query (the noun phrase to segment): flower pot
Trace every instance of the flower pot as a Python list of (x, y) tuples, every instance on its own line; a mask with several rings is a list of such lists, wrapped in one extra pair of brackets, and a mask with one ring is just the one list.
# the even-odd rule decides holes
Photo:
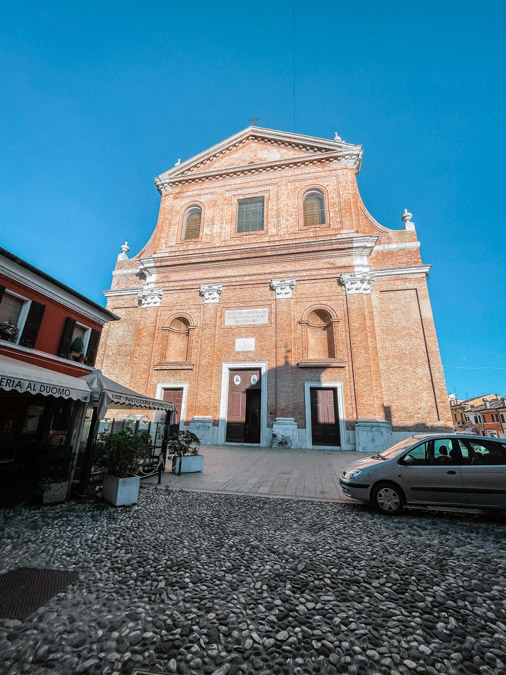
[(42, 494), (42, 498), (43, 504), (54, 504), (63, 502), (66, 500), (68, 488), (68, 482), (56, 482), (54, 483), (49, 483)]
[(172, 457), (172, 473), (176, 473), (179, 474), (179, 465), (181, 460), (181, 473), (199, 472), (203, 471), (204, 465), (204, 455), (190, 455), (188, 456), (184, 456), (181, 458), (178, 456)]
[(137, 503), (140, 483), (140, 477), (134, 477), (120, 478), (111, 474), (104, 474), (102, 494), (103, 499), (116, 506), (131, 505)]

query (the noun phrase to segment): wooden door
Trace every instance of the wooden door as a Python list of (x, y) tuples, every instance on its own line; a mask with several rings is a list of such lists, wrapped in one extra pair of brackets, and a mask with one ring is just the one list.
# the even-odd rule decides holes
[(312, 436), (312, 446), (325, 446), (336, 447), (340, 446), (339, 422), (337, 408), (337, 393), (335, 389), (315, 388), (311, 388), (310, 393)]
[(169, 435), (176, 433), (179, 429), (180, 418), (182, 407), (183, 393), (183, 389), (168, 389), (164, 390), (164, 395), (163, 400), (173, 403), (175, 405), (176, 409), (172, 417), (172, 422), (169, 431)]
[(227, 421), (226, 441), (240, 443), (247, 442), (256, 443), (260, 442), (260, 370), (256, 369), (252, 370), (231, 370), (229, 374), (229, 387)]

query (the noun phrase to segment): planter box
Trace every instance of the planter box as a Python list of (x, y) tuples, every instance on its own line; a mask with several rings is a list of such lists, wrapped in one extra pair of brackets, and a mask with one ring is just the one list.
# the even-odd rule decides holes
[(110, 474), (104, 474), (102, 495), (103, 499), (116, 506), (120, 506), (131, 505), (137, 503), (140, 483), (140, 477), (119, 478)]
[[(181, 473), (199, 472), (203, 471), (204, 465), (204, 455), (197, 455), (193, 456), (183, 456), (182, 459), (181, 469)], [(179, 469), (180, 457), (172, 457), (172, 473), (179, 473)]]
[(57, 483), (50, 483), (45, 491), (43, 492), (42, 497), (43, 504), (54, 504), (63, 502), (66, 500), (68, 488), (68, 482), (59, 482)]

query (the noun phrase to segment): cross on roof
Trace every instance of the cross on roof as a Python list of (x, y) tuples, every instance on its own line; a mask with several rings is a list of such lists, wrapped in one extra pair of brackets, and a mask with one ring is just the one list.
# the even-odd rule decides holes
[(261, 118), (255, 115), (253, 117), (249, 119), (249, 122), (253, 124), (251, 125), (255, 125), (257, 121), (259, 121)]

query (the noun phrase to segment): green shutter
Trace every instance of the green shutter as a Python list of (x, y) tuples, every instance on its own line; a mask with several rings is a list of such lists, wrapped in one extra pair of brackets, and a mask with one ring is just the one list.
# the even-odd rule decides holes
[(22, 346), (34, 348), (36, 343), (45, 309), (45, 305), (34, 301), (32, 301), (30, 305), (29, 311), (19, 343)]
[(89, 340), (86, 355), (86, 363), (90, 366), (94, 366), (95, 364), (97, 353), (101, 335), (100, 331), (93, 329), (92, 328)]
[(67, 317), (64, 326), (58, 350), (58, 356), (62, 358), (68, 358), (74, 329), (76, 321), (70, 317)]

